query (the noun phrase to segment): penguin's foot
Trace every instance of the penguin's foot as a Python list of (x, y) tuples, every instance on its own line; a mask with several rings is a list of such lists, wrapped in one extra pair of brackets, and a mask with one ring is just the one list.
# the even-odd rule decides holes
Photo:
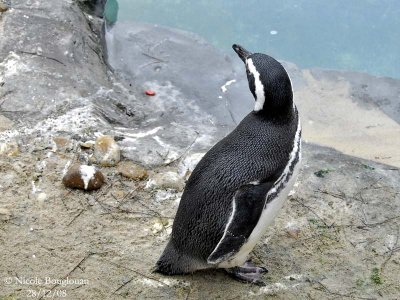
[(261, 278), (261, 274), (269, 271), (266, 268), (262, 267), (258, 267), (254, 265), (251, 261), (247, 261), (243, 266), (231, 268), (229, 269), (225, 269), (228, 274), (234, 278), (238, 280), (243, 282), (247, 282), (258, 285), (262, 286), (266, 286), (265, 285)]

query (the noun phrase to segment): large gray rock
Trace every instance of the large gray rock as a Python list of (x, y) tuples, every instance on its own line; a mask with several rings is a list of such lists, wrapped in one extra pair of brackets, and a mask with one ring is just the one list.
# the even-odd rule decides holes
[(98, 42), (98, 37), (92, 32), (84, 15), (77, 7), (66, 2), (47, 2), (43, 4), (33, 1), (13, 1), (12, 11), (3, 14), (1, 31), (2, 39), (0, 46), (0, 86), (1, 109), (7, 117), (14, 120), (22, 118), (26, 121), (33, 120), (43, 120), (46, 116), (58, 114), (74, 108), (88, 105), (100, 90), (100, 86), (104, 87), (108, 85), (107, 79), (105, 75), (105, 66), (101, 62), (101, 49)]
[[(114, 25), (107, 27), (105, 34), (107, 49), (108, 61), (112, 68), (122, 76), (127, 82), (136, 84), (144, 89), (149, 88), (156, 88), (160, 85), (167, 86), (171, 93), (178, 93), (189, 103), (194, 102), (201, 111), (215, 117), (215, 127), (233, 126), (237, 125), (249, 111), (253, 109), (254, 99), (249, 90), (244, 65), (234, 52), (226, 54), (214, 47), (202, 38), (196, 34), (152, 24), (132, 22), (118, 22)], [(303, 81), (300, 71), (295, 65), (283, 62), (289, 72), (295, 88), (302, 85)], [(179, 117), (178, 113), (171, 112), (173, 117)], [(186, 106), (182, 102), (180, 106)]]
[[(140, 157), (147, 164), (161, 164), (186, 155), (189, 150), (193, 152), (205, 151), (235, 127), (253, 108), (254, 100), (249, 90), (244, 65), (232, 50), (232, 55), (226, 55), (195, 34), (150, 24), (126, 22), (118, 22), (112, 26), (107, 26), (105, 34), (108, 62), (127, 89), (136, 91), (136, 99), (125, 99), (122, 104), (127, 111), (139, 111), (144, 117), (137, 122), (121, 117), (110, 111), (106, 113), (122, 126), (117, 133), (126, 137), (122, 142), (124, 155), (130, 158)], [(292, 64), (285, 64), (290, 71), (295, 86), (301, 86), (303, 82), (300, 71)], [(143, 95), (146, 88), (156, 91), (156, 96), (150, 97)]]
[[(203, 111), (214, 116), (219, 126), (236, 124), (233, 116), (240, 120), (246, 112), (251, 109), (253, 100), (251, 95), (246, 88), (240, 90), (233, 99), (223, 93), (221, 88), (227, 81), (238, 80), (231, 87), (238, 84), (243, 85), (245, 76), (243, 63), (237, 57), (236, 61), (240, 66), (240, 72), (236, 74), (232, 58), (223, 54), (200, 37), (191, 33), (150, 24), (125, 22), (118, 22), (106, 31), (106, 36), (109, 64), (118, 72), (124, 74), (127, 80), (138, 85), (151, 88), (170, 83), (170, 90), (176, 90), (188, 101), (193, 101)], [(230, 108), (239, 106), (242, 110), (237, 113), (229, 113)]]

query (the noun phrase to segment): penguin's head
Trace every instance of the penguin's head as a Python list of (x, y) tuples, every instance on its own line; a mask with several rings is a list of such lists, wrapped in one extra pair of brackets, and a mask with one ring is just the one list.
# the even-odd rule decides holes
[(293, 93), (290, 79), (286, 71), (278, 61), (267, 55), (259, 53), (251, 53), (239, 45), (235, 44), (232, 47), (245, 64), (249, 87), (256, 101), (254, 111), (261, 113), (270, 113), (274, 114), (281, 111), (285, 111), (293, 106)]

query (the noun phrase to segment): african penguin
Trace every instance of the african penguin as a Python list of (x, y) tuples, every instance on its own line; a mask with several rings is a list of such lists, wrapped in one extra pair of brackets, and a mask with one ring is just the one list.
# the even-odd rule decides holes
[(265, 272), (265, 268), (257, 267), (247, 260), (249, 254), (283, 205), (293, 185), (299, 170), (301, 154), (301, 128), (297, 109), (294, 103), (290, 78), (281, 64), (270, 56), (259, 53), (251, 53), (238, 45), (232, 45), (235, 51), (245, 64), (250, 90), (255, 99), (254, 110), (247, 115), (233, 131), (209, 150), (195, 168), (186, 184), (173, 225), (171, 237), (154, 270), (167, 275), (190, 273), (200, 269), (215, 268), (225, 268), (228, 273), (241, 280), (258, 284), (262, 284), (260, 273)]

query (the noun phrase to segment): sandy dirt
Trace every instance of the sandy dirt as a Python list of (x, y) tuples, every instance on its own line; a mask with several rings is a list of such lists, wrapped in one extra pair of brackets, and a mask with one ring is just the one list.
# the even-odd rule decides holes
[[(306, 84), (295, 92), (295, 96), (303, 117), (303, 138), (310, 142), (332, 147), (347, 154), (399, 167), (400, 163), (400, 124), (391, 118), (375, 105), (359, 105), (352, 96), (350, 83), (343, 78), (335, 81), (328, 78), (315, 78), (310, 70), (303, 70), (303, 77)], [(398, 95), (396, 101), (400, 101)]]
[[(313, 146), (306, 146), (304, 164), (295, 193), (290, 198), (274, 224), (252, 253), (253, 261), (268, 268), (269, 272), (265, 277), (266, 287), (260, 287), (236, 282), (221, 271), (205, 271), (185, 276), (166, 277), (150, 272), (167, 241), (181, 192), (167, 187), (181, 187), (179, 176), (172, 182), (154, 181), (158, 173), (174, 172), (178, 175), (179, 164), (148, 171), (150, 179), (136, 182), (119, 175), (115, 167), (101, 168), (107, 179), (106, 185), (97, 192), (85, 192), (63, 188), (60, 180), (66, 164), (84, 152), (76, 144), (68, 150), (53, 151), (39, 145), (30, 153), (21, 153), (14, 157), (2, 158), (0, 167), (3, 175), (0, 179), (2, 190), (0, 206), (3, 210), (1, 215), (0, 288), (2, 299), (27, 299), (34, 293), (47, 293), (45, 297), (66, 295), (65, 299), (112, 299), (124, 298), (147, 299), (162, 298), (185, 299), (233, 299), (274, 297), (280, 299), (396, 299), (400, 292), (399, 212), (400, 196), (398, 187), (400, 176), (399, 169), (346, 157), (332, 150)], [(34, 280), (42, 280), (41, 284), (22, 283), (18, 280)], [(77, 282), (62, 284), (68, 278)]]

